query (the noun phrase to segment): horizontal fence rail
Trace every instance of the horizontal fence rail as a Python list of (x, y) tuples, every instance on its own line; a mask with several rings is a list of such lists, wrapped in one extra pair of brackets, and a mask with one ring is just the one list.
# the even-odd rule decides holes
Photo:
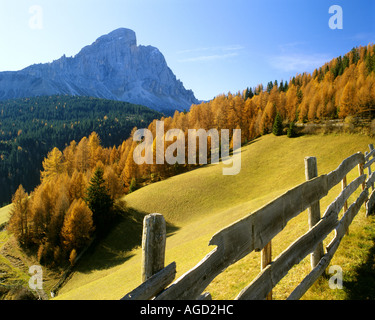
[[(150, 299), (161, 300), (182, 300), (211, 299), (210, 293), (203, 293), (206, 287), (221, 273), (228, 267), (254, 251), (262, 251), (262, 268), (258, 276), (237, 295), (236, 299), (241, 300), (272, 299), (272, 290), (293, 266), (301, 262), (307, 255), (312, 254), (311, 259), (312, 270), (297, 286), (287, 299), (292, 300), (300, 299), (311, 286), (323, 273), (328, 266), (342, 239), (349, 231), (349, 226), (364, 204), (366, 204), (366, 215), (372, 214), (375, 207), (375, 172), (371, 172), (371, 165), (375, 163), (375, 152), (373, 145), (369, 145), (370, 151), (363, 155), (360, 151), (347, 158), (332, 172), (318, 176), (317, 171), (316, 158), (310, 157), (305, 159), (307, 181), (293, 188), (256, 211), (216, 233), (208, 243), (216, 247), (201, 260), (197, 265), (174, 281), (177, 265), (173, 263), (166, 267), (160, 257), (164, 259), (165, 235), (157, 233), (157, 239), (163, 239), (162, 245), (152, 246), (152, 250), (143, 249), (143, 263), (142, 270), (155, 270), (147, 277), (143, 277), (143, 283), (131, 292), (124, 296), (123, 300), (146, 300)], [(272, 239), (284, 229), (290, 220), (309, 209), (309, 231), (296, 240), (276, 258), (272, 261)], [(319, 202), (334, 187), (342, 182), (342, 191), (327, 208), (321, 218)], [(347, 175), (358, 165), (359, 176), (347, 185)], [(336, 234), (324, 252), (322, 242), (333, 230)], [(161, 216), (156, 214), (145, 217), (144, 228), (150, 228), (150, 222)], [(361, 187), (361, 194), (348, 208), (348, 200)], [(150, 243), (148, 238), (149, 231), (144, 230), (143, 243)], [(344, 213), (339, 220), (339, 214), (343, 208)], [(369, 173), (368, 178), (364, 172), (366, 168)], [(154, 262), (150, 256), (158, 257)]]

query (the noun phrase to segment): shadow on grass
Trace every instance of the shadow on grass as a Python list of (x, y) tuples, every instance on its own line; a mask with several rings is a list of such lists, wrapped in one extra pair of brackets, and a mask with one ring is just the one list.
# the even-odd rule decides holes
[[(120, 216), (106, 235), (100, 239), (94, 241), (94, 242), (82, 258), (75, 267), (75, 271), (85, 273), (89, 273), (93, 271), (108, 269), (122, 264), (134, 256), (133, 250), (141, 246), (142, 244), (143, 219), (148, 213), (138, 211), (132, 208), (127, 208), (126, 213)], [(166, 224), (167, 230), (167, 237), (172, 235), (180, 228), (167, 222)]]
[[(348, 281), (344, 280), (343, 284), (348, 300), (375, 300), (375, 245), (369, 250), (365, 261), (354, 270), (354, 276)], [(375, 243), (375, 227), (372, 228), (371, 240)]]

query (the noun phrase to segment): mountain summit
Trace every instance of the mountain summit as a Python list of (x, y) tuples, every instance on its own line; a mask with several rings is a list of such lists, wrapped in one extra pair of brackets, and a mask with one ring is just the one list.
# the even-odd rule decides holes
[(0, 72), (0, 100), (46, 95), (64, 94), (95, 97), (129, 102), (144, 105), (159, 111), (189, 109), (191, 105), (199, 102), (191, 90), (186, 90), (181, 82), (176, 77), (168, 66), (163, 55), (157, 48), (150, 46), (137, 46), (136, 33), (129, 29), (121, 28), (99, 38), (92, 44), (83, 48), (76, 56), (68, 58), (64, 56), (50, 63), (32, 65), (20, 71)]

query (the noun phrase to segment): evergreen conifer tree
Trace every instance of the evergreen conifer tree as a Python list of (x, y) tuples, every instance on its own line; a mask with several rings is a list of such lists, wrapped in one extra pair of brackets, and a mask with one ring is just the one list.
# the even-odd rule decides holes
[(282, 120), (279, 114), (280, 113), (277, 113), (273, 127), (273, 133), (275, 136), (279, 136), (282, 135), (283, 130), (282, 125)]
[(87, 194), (85, 199), (89, 208), (90, 208), (93, 213), (93, 220), (97, 231), (101, 231), (106, 225), (110, 220), (113, 207), (113, 201), (106, 187), (105, 181), (103, 177), (104, 173), (103, 168), (99, 166), (95, 171), (93, 176), (90, 182), (87, 190)]
[(295, 123), (293, 122), (291, 122), (287, 131), (287, 137), (291, 138), (296, 137), (296, 130)]

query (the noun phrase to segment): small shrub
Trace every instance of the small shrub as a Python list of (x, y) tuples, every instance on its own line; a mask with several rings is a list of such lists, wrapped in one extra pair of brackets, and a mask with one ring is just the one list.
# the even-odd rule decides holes
[(305, 124), (303, 127), (302, 133), (306, 135), (312, 135), (316, 133), (316, 126), (313, 124)]
[(134, 192), (137, 188), (137, 186), (136, 179), (134, 178), (132, 178), (129, 188), (129, 193), (130, 193)]
[(354, 131), (356, 122), (354, 117), (349, 115), (349, 116), (346, 117), (344, 121), (345, 131), (349, 133), (353, 133)]

